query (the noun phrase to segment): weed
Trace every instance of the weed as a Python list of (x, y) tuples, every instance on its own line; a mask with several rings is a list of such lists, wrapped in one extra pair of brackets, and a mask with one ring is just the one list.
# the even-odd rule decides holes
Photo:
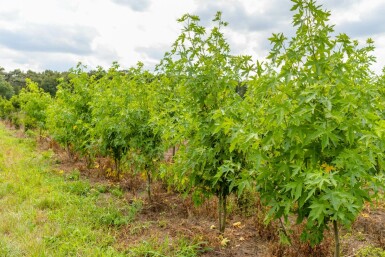
[(37, 137), (37, 133), (33, 130), (32, 129), (28, 129), (25, 131), (25, 135), (30, 138), (35, 138)]
[(106, 185), (98, 184), (100, 185), (96, 185), (96, 187), (95, 187), (98, 192), (103, 193), (107, 193), (108, 191), (108, 187)]
[(8, 183), (4, 183), (0, 184), (0, 199), (7, 195), (7, 194), (11, 194), (14, 190), (14, 186), (12, 184)]
[(360, 241), (365, 241), (367, 236), (368, 235), (366, 235), (359, 231), (357, 234), (355, 234), (356, 239)]
[(143, 222), (145, 223), (140, 223), (135, 225), (130, 228), (130, 234), (133, 235), (138, 235), (142, 233), (144, 232), (142, 231), (149, 229), (151, 227), (152, 223), (153, 222)]
[(141, 211), (142, 207), (142, 202), (138, 200), (134, 200), (131, 205), (123, 209), (119, 210), (115, 208), (110, 208), (106, 209), (100, 214), (99, 219), (99, 223), (105, 225), (118, 227), (133, 222), (137, 214)]
[(66, 190), (71, 193), (74, 194), (81, 196), (87, 196), (90, 191), (91, 188), (89, 182), (88, 182), (80, 180), (78, 181), (67, 182), (65, 185)]
[(157, 223), (158, 227), (163, 228), (169, 227), (168, 226), (168, 221), (163, 219), (162, 220), (158, 220), (158, 225)]
[(43, 198), (45, 199), (40, 200), (36, 205), (36, 207), (42, 210), (49, 209), (49, 210), (53, 210), (59, 207), (60, 205), (61, 204), (54, 199)]
[(81, 175), (79, 170), (75, 169), (73, 171), (66, 175), (66, 179), (68, 180), (72, 180), (75, 181), (80, 179), (80, 175)]
[(362, 248), (357, 252), (356, 256), (361, 257), (385, 257), (385, 250), (371, 246), (367, 246)]
[(119, 187), (113, 187), (110, 191), (112, 195), (113, 195), (117, 197), (122, 197), (124, 194), (123, 190)]
[(131, 204), (128, 213), (128, 215), (131, 220), (135, 220), (134, 219), (138, 213), (142, 210), (143, 204), (143, 202), (142, 201), (138, 199), (134, 199)]
[(43, 151), (41, 154), (43, 159), (48, 160), (52, 160), (55, 155), (55, 154), (52, 149), (48, 149), (50, 150)]
[(130, 220), (127, 216), (123, 215), (120, 211), (113, 209), (109, 209), (111, 210), (107, 210), (103, 213), (101, 215), (99, 219), (99, 223), (102, 225), (115, 226), (120, 226), (128, 224), (130, 221)]

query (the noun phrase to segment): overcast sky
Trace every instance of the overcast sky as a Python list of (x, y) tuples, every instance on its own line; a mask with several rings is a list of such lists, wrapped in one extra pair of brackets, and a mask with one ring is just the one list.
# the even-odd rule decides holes
[[(225, 35), (234, 54), (249, 54), (259, 59), (264, 59), (270, 47), (268, 39), (272, 33), (282, 32), (290, 36), (293, 32), (291, 24), (292, 14), (290, 10), (291, 4), (290, 0), (64, 0), (0, 0), (0, 67), (4, 67), (7, 71), (16, 69), (41, 71), (47, 69), (65, 71), (81, 62), (91, 68), (98, 66), (108, 68), (114, 61), (118, 61), (122, 67), (127, 68), (134, 65), (139, 61), (143, 62), (147, 68), (152, 69), (179, 35), (182, 26), (175, 21), (185, 13), (200, 15), (203, 24), (208, 24), (217, 11), (222, 11), (224, 20), (230, 22)], [(378, 73), (385, 64), (385, 0), (320, 0), (317, 2), (332, 12), (331, 23), (336, 24), (336, 32), (345, 32), (352, 38), (364, 41), (369, 37), (375, 40), (377, 64), (373, 67)]]

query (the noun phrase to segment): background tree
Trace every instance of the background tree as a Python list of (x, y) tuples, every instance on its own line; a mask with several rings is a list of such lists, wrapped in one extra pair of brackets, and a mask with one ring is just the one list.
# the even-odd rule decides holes
[(60, 72), (49, 70), (45, 70), (45, 71), (41, 73), (40, 78), (41, 80), (39, 84), (42, 89), (46, 92), (48, 92), (51, 96), (55, 96), (57, 89), (58, 84), (59, 86), (60, 78), (64, 78), (66, 77), (66, 73), (64, 72)]
[(10, 83), (14, 90), (15, 94), (19, 94), (20, 90), (26, 86), (26, 82), (25, 81), (26, 77), (24, 73), (19, 69), (15, 69), (15, 70), (9, 72), (5, 74), (5, 77), (6, 81)]
[(0, 97), (2, 97), (9, 100), (14, 94), (14, 90), (10, 84), (5, 79), (3, 75), (0, 75)]

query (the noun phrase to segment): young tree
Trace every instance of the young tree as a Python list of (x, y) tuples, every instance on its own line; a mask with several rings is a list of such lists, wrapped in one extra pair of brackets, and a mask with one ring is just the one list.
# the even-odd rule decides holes
[(39, 128), (40, 132), (45, 129), (46, 121), (46, 113), (47, 107), (51, 104), (52, 100), (51, 96), (42, 89), (38, 87), (38, 85), (30, 80), (26, 78), (26, 88), (22, 88), (18, 96), (21, 111), (24, 116), (23, 120), (24, 126), (26, 130), (32, 128)]
[(130, 89), (127, 84), (129, 81), (126, 74), (119, 71), (119, 67), (116, 62), (108, 71), (107, 73), (96, 72), (93, 76), (99, 76), (96, 74), (102, 74), (93, 86), (93, 90), (92, 99), (90, 103), (90, 107), (92, 111), (92, 122), (94, 125), (94, 135), (95, 141), (99, 148), (102, 155), (107, 156), (111, 156), (114, 160), (118, 179), (120, 176), (122, 159), (125, 157), (129, 149), (129, 138), (131, 132), (127, 125), (130, 121), (126, 113), (128, 102), (131, 97), (130, 93)]
[(144, 170), (147, 178), (147, 187), (149, 200), (151, 198), (150, 183), (156, 164), (163, 152), (162, 143), (159, 134), (154, 130), (155, 126), (150, 121), (152, 113), (151, 111), (157, 104), (154, 96), (156, 89), (152, 83), (153, 75), (147, 71), (143, 71), (143, 64), (139, 63), (137, 67), (132, 68), (127, 71), (120, 71), (118, 64), (115, 63), (108, 72), (99, 78), (94, 84), (94, 88), (92, 100), (90, 105), (92, 110), (92, 122), (95, 127), (94, 132), (94, 136), (103, 154), (111, 156), (114, 159), (117, 173), (119, 178), (121, 167), (121, 163), (130, 151), (130, 163), (135, 164), (135, 168), (140, 171)]
[(131, 150), (131, 156), (136, 167), (144, 171), (147, 179), (147, 189), (148, 199), (152, 201), (151, 192), (151, 187), (152, 179), (155, 175), (159, 161), (163, 156), (164, 147), (160, 132), (157, 127), (157, 124), (152, 121), (153, 115), (156, 115), (155, 109), (162, 103), (157, 101), (158, 85), (154, 79), (154, 75), (143, 69), (143, 64), (139, 63), (137, 67), (129, 70), (131, 83), (128, 83), (130, 95), (131, 96), (127, 106), (127, 116), (130, 120), (128, 128), (131, 132), (129, 141)]
[(226, 198), (233, 192), (237, 191), (238, 180), (246, 170), (248, 162), (244, 154), (231, 146), (231, 137), (228, 133), (232, 126), (227, 122), (238, 117), (238, 105), (242, 102), (242, 98), (236, 91), (238, 84), (246, 79), (253, 66), (249, 65), (250, 58), (246, 56), (231, 56), (229, 46), (223, 35), (222, 29), (228, 24), (221, 19), (221, 13), (218, 12), (213, 21), (217, 24), (207, 35), (205, 28), (199, 25), (199, 17), (187, 14), (177, 21), (185, 24), (183, 31), (174, 44), (171, 52), (166, 54), (159, 68), (164, 74), (163, 83), (167, 79), (171, 84), (162, 86), (173, 88), (173, 97), (160, 117), (172, 118), (164, 132), (166, 137), (174, 139), (174, 143), (180, 146), (175, 160), (177, 176), (180, 185), (186, 190), (194, 190), (194, 196), (207, 196), (216, 195), (219, 200), (219, 230), (224, 233), (226, 214)]
[(75, 131), (76, 127), (76, 113), (73, 106), (71, 98), (72, 94), (71, 91), (62, 84), (58, 86), (58, 90), (56, 95), (52, 104), (48, 106), (47, 111), (47, 128), (49, 133), (51, 137), (63, 147), (66, 151), (69, 157), (72, 158), (72, 146), (76, 140), (76, 136)]
[(258, 141), (261, 152), (265, 157), (257, 179), (257, 185), (264, 203), (271, 207), (269, 214), (270, 218), (286, 218), (295, 213), (298, 223), (305, 222), (306, 226), (301, 238), (315, 244), (322, 240), (324, 230), (332, 223), (336, 242), (335, 256), (339, 256), (338, 224), (349, 226), (355, 219), (366, 201), (370, 201), (378, 186), (382, 176), (383, 162), (383, 150), (378, 145), (383, 141), (384, 125), (378, 107), (383, 108), (383, 101), (376, 86), (373, 82), (373, 74), (369, 68), (374, 59), (370, 54), (374, 49), (372, 40), (368, 39), (366, 46), (360, 47), (358, 42), (350, 39), (345, 33), (332, 38), (333, 27), (327, 24), (330, 13), (321, 9), (313, 0), (292, 0), (294, 14), (293, 23), (297, 28), (296, 35), (289, 41), (281, 34), (274, 34), (270, 39), (273, 46), (269, 56), (271, 66), (267, 74), (254, 82), (249, 90), (248, 101), (254, 101), (258, 109), (257, 125), (260, 136)]
[(2, 97), (0, 97), (0, 119), (6, 120), (10, 120), (11, 116), (11, 113), (15, 111), (14, 107), (13, 106), (11, 101), (6, 99)]
[(71, 151), (75, 151), (86, 157), (88, 164), (90, 164), (93, 151), (92, 149), (93, 145), (92, 133), (93, 127), (91, 123), (91, 118), (90, 101), (91, 101), (93, 78), (88, 76), (88, 74), (84, 71), (85, 67), (80, 64), (74, 69), (72, 69), (68, 75), (69, 79), (68, 81), (62, 80), (58, 88), (54, 103), (49, 107), (48, 114), (48, 124), (49, 130), (54, 139), (56, 140), (66, 148), (71, 157)]

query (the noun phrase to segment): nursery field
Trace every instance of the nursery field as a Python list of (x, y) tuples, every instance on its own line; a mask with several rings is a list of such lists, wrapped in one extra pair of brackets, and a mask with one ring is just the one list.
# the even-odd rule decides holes
[(182, 31), (153, 71), (148, 70), (141, 62), (125, 70), (115, 61), (107, 71), (101, 67), (91, 71), (80, 63), (59, 79), (54, 96), (29, 77), (17, 94), (0, 97), (1, 136), (0, 141), (0, 256), (290, 256), (385, 256), (384, 198), (385, 182), (385, 71), (378, 75), (371, 68), (376, 59), (374, 41), (369, 37), (364, 43), (336, 30), (330, 22), (330, 12), (312, 0), (292, 0), (293, 26), (296, 32), (290, 39), (282, 33), (273, 33), (269, 40), (272, 46), (267, 57), (255, 60), (250, 55), (233, 55), (225, 35), (227, 23), (219, 10), (214, 16), (211, 24), (203, 26), (199, 16), (186, 14), (178, 19)]
[[(110, 178), (100, 171), (99, 163), (105, 167), (112, 164), (105, 160), (99, 160), (93, 168), (88, 168), (84, 159), (70, 160), (64, 150), (33, 134), (26, 135), (22, 131), (7, 127), (4, 123), (0, 123), (0, 256), (206, 256), (333, 256), (333, 233), (325, 232), (325, 238), (320, 246), (313, 248), (299, 240), (301, 227), (294, 227), (291, 232), (292, 246), (279, 243), (279, 224), (274, 223), (267, 226), (263, 222), (263, 215), (260, 204), (255, 201), (239, 209), (236, 199), (230, 199), (228, 209), (228, 223), (224, 235), (216, 230), (217, 216), (215, 200), (208, 201), (199, 207), (193, 205), (192, 200), (171, 192), (161, 182), (154, 185), (152, 202), (148, 202), (145, 179), (140, 176), (125, 176), (119, 181)], [(349, 231), (343, 230), (341, 237), (343, 256), (385, 256), (384, 250), (385, 214), (383, 201), (379, 200), (375, 205), (367, 206)]]

